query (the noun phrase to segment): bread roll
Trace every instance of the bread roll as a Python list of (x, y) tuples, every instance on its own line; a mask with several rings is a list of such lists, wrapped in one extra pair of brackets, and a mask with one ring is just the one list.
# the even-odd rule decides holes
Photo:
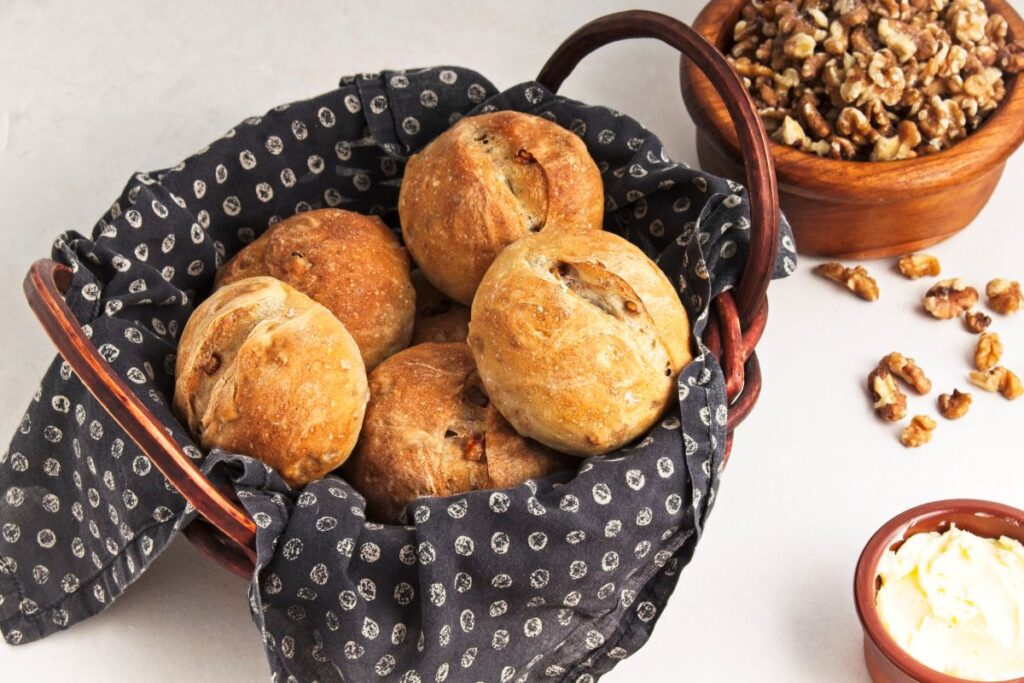
[(429, 342), (464, 342), (468, 334), (468, 326), (470, 315), (469, 308), (453, 301), (433, 287), (418, 269), (412, 277), (416, 295), (416, 312), (412, 345)]
[(340, 466), (351, 452), (358, 437), (368, 399), (367, 378), (357, 345), (341, 323), (329, 310), (287, 284), (270, 277), (253, 277), (222, 287), (196, 309), (185, 326), (177, 353), (174, 410), (203, 446), (252, 456), (275, 468), (291, 486), (301, 486)]
[(453, 299), (468, 306), (477, 287), (493, 258), (507, 245), (529, 233), (602, 229), (604, 199), (601, 175), (582, 142), (575, 134), (545, 119), (509, 110), (464, 118), (408, 160), (400, 193), (399, 208), (404, 240), (413, 257), (432, 284)]
[(406, 504), (421, 496), (445, 496), (473, 490), (507, 487), (572, 466), (574, 460), (517, 435), (489, 402), (476, 374), (471, 353), (464, 343), (427, 343), (408, 348), (381, 364), (369, 377), (371, 397), (359, 446), (343, 470), (346, 477), (366, 498), (371, 516), (382, 521), (396, 521)]
[(224, 265), (217, 274), (216, 283), (218, 287), (248, 277), (268, 275), (284, 281), (330, 309), (344, 324), (359, 346), (366, 367), (371, 369), (385, 358), (406, 347), (412, 337), (415, 297), (410, 277), (409, 258), (396, 237), (379, 218), (337, 209), (322, 209), (299, 214), (278, 222)]
[(584, 456), (601, 454), (622, 446), (651, 427), (676, 396), (676, 378), (682, 367), (690, 361), (688, 317), (671, 282), (639, 249), (617, 235), (603, 232), (537, 234), (519, 240), (500, 254), (484, 278), (473, 303), (468, 341), (491, 401), (518, 432), (559, 451)]

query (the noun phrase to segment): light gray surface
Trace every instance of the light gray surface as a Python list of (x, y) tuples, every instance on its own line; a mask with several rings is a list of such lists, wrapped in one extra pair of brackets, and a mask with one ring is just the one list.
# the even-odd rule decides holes
[[(765, 386), (760, 405), (737, 434), (735, 451), (705, 538), (648, 646), (609, 675), (605, 681), (726, 680), (865, 681), (858, 625), (851, 601), (852, 568), (865, 541), (884, 520), (915, 503), (969, 495), (1024, 507), (1023, 401), (1013, 404), (976, 392), (973, 412), (958, 424), (941, 421), (932, 445), (908, 452), (896, 443), (897, 428), (875, 421), (863, 392), (864, 377), (880, 356), (894, 349), (915, 356), (940, 390), (963, 387), (973, 339), (956, 324), (930, 321), (917, 309), (925, 284), (904, 281), (887, 262), (869, 264), (882, 284), (882, 301), (867, 305), (809, 274), (813, 262), (806, 258), (798, 275), (773, 287), (769, 328), (760, 347)], [(588, 19), (630, 5), (622, 2), (560, 3), (275, 3), (271, 2), (67, 3), (0, 0), (0, 318), (0, 440), (10, 436), (54, 352), (22, 300), (19, 284), (31, 260), (48, 255), (51, 241), (64, 228), (87, 232), (134, 171), (173, 165), (244, 117), (333, 87), (340, 74), (447, 63), (475, 67), (502, 88), (532, 78), (559, 41)], [(180, 541), (107, 612), (65, 633), (18, 649), (0, 644), (0, 679), (5, 681), (266, 680), (267, 666), (246, 606), (245, 587)], [(661, 135), (674, 157), (694, 162), (693, 130), (678, 96), (675, 54), (649, 40), (613, 46), (588, 59), (562, 92), (631, 113)], [(1015, 156), (990, 204), (968, 232), (933, 250), (949, 273), (982, 285), (992, 276), (1024, 277), (1024, 238), (1021, 231), (1024, 154)], [(1006, 342), (1008, 365), (1024, 371), (1024, 315), (994, 323)], [(691, 19), (700, 7), (697, 0), (647, 3), (647, 7)], [(912, 411), (935, 413), (933, 397), (911, 399)]]

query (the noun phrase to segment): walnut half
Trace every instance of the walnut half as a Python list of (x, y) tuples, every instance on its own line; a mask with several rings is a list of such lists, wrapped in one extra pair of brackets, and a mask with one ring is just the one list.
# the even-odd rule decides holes
[(863, 266), (857, 266), (853, 268), (848, 268), (837, 262), (829, 262), (817, 266), (814, 272), (832, 281), (842, 284), (861, 298), (868, 301), (876, 301), (879, 297), (879, 289), (876, 281), (871, 277)]
[(988, 304), (991, 309), (1002, 314), (1012, 314), (1024, 307), (1024, 295), (1019, 282), (1005, 279), (994, 279), (986, 285), (986, 295), (988, 299)]
[(928, 416), (924, 415), (916, 415), (909, 424), (902, 432), (900, 436), (900, 441), (905, 447), (914, 448), (921, 446), (927, 443), (931, 440), (932, 433), (937, 427), (935, 420)]
[(970, 311), (965, 315), (964, 323), (967, 330), (975, 334), (978, 334), (986, 330), (991, 324), (992, 318), (980, 311)]
[(941, 319), (949, 319), (958, 317), (978, 303), (979, 295), (977, 290), (969, 286), (960, 278), (942, 280), (927, 291), (923, 303), (925, 310), (935, 317)]
[(910, 279), (918, 279), (922, 277), (929, 276), (933, 277), (939, 275), (941, 271), (941, 266), (939, 261), (936, 257), (926, 254), (911, 254), (903, 256), (899, 261), (898, 265), (900, 272), (906, 277)]
[(883, 358), (879, 364), (914, 388), (918, 394), (922, 395), (926, 394), (931, 390), (932, 384), (921, 368), (916, 365), (914, 359), (906, 357), (897, 352), (893, 352)]
[(962, 393), (958, 389), (954, 389), (952, 394), (941, 394), (938, 400), (938, 406), (940, 414), (946, 419), (953, 420), (961, 418), (968, 412), (973, 400), (971, 395), (967, 393)]
[(982, 371), (987, 371), (997, 366), (1002, 356), (1004, 348), (998, 334), (994, 332), (986, 332), (981, 335), (978, 340), (974, 356), (974, 363), (977, 370)]
[(869, 374), (868, 381), (868, 388), (874, 402), (873, 407), (878, 415), (884, 419), (895, 422), (902, 420), (906, 416), (907, 404), (907, 398), (898, 387), (892, 374), (887, 368), (879, 366)]

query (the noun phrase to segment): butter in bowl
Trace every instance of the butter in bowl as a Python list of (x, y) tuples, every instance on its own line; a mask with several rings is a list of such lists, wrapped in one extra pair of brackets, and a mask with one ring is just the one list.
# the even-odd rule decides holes
[(865, 635), (865, 661), (874, 683), (953, 683), (961, 681), (1024, 681), (1024, 511), (995, 503), (976, 500), (948, 500), (926, 504), (907, 511), (889, 521), (869, 540), (858, 563), (855, 580), (855, 602)]

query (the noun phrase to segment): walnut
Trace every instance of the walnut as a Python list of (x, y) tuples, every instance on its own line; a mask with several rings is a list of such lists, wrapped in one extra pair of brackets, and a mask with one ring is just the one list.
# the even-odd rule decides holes
[(836, 262), (830, 262), (819, 265), (815, 268), (814, 272), (828, 279), (844, 285), (862, 299), (873, 302), (879, 298), (879, 289), (877, 283), (868, 273), (864, 267), (858, 265), (853, 268), (847, 268)]
[(881, 361), (880, 365), (915, 389), (918, 394), (923, 395), (931, 391), (932, 384), (921, 368), (916, 365), (914, 359), (905, 357), (896, 351), (884, 357)]
[(984, 332), (978, 339), (974, 356), (974, 363), (977, 370), (982, 371), (987, 371), (998, 365), (1003, 353), (1003, 346), (998, 334), (993, 332)]
[(1024, 385), (1019, 377), (1011, 371), (1006, 370), (1003, 382), (1000, 388), (1000, 392), (1007, 400), (1015, 400), (1024, 394)]
[(973, 371), (969, 374), (969, 378), (972, 383), (984, 390), (990, 392), (994, 392), (999, 391), (1004, 381), (1007, 370), (1001, 366), (997, 366), (985, 371)]
[(898, 127), (897, 135), (889, 137), (880, 137), (876, 142), (870, 156), (870, 161), (891, 161), (915, 158), (918, 156), (916, 149), (923, 141), (917, 126), (911, 121), (901, 121)]
[(798, 146), (807, 140), (806, 133), (800, 124), (790, 116), (786, 116), (781, 126), (773, 136), (782, 143), (791, 146)]
[(948, 319), (958, 317), (977, 303), (979, 298), (977, 290), (967, 285), (962, 279), (956, 278), (941, 281), (928, 290), (923, 301), (924, 309), (935, 317), (941, 319)]
[(879, 366), (868, 375), (868, 388), (873, 401), (873, 408), (879, 416), (886, 420), (896, 422), (901, 420), (906, 416), (907, 398), (896, 384), (894, 377), (887, 368)]
[(916, 55), (918, 49), (910, 26), (901, 22), (883, 18), (878, 21), (877, 29), (879, 38), (896, 56), (901, 64)]
[(816, 100), (809, 92), (800, 98), (799, 108), (800, 114), (808, 128), (817, 138), (821, 139), (829, 137), (833, 133), (831, 125), (828, 122), (819, 112)]
[(972, 383), (988, 392), (999, 392), (1009, 400), (1014, 400), (1024, 394), (1024, 386), (1018, 376), (1003, 366), (997, 366), (988, 370), (971, 372), (969, 378)]
[(937, 425), (935, 421), (931, 417), (924, 415), (917, 415), (912, 418), (911, 423), (903, 430), (900, 436), (900, 441), (905, 447), (910, 448), (919, 447), (927, 443), (931, 440), (932, 432), (936, 429)]
[(938, 406), (940, 414), (945, 418), (951, 420), (958, 419), (966, 415), (973, 401), (971, 394), (961, 392), (955, 388), (951, 394), (941, 394), (938, 400)]
[(979, 311), (969, 311), (965, 317), (965, 326), (971, 333), (979, 334), (988, 328), (992, 321), (991, 317)]
[(1012, 314), (1024, 307), (1024, 295), (1019, 282), (1005, 279), (994, 279), (986, 285), (986, 293), (989, 307), (996, 312), (1004, 314)]
[(813, 36), (805, 33), (797, 33), (786, 40), (783, 50), (786, 55), (797, 59), (805, 59), (813, 54), (816, 46), (816, 43)]
[(977, 42), (984, 38), (987, 21), (987, 12), (981, 0), (953, 0), (946, 12), (947, 21), (957, 39), (963, 43), (970, 43)]
[(1017, 41), (1002, 48), (998, 51), (998, 64), (1006, 73), (1019, 73), (1024, 72), (1024, 41)]
[(927, 276), (933, 277), (939, 275), (941, 271), (941, 266), (939, 261), (936, 257), (926, 254), (915, 253), (903, 256), (899, 261), (898, 266), (901, 273), (906, 277), (910, 279), (917, 279)]

